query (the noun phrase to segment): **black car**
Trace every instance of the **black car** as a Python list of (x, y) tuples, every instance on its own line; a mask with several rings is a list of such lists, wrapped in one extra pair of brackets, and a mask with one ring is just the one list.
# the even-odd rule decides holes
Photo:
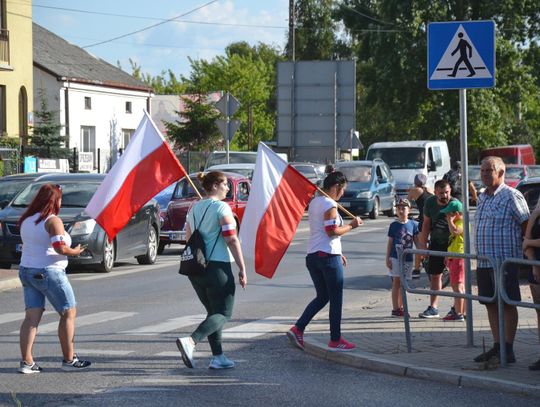
[(141, 264), (153, 264), (156, 259), (159, 233), (160, 229), (159, 214), (159, 208), (155, 200), (151, 200), (134, 215), (126, 226), (122, 229), (110, 244), (104, 230), (91, 218), (83, 211), (104, 178), (104, 174), (80, 174), (49, 174), (38, 178), (19, 193), (6, 208), (0, 211), (0, 268), (10, 268), (12, 264), (19, 263), (22, 249), (22, 243), (18, 223), (20, 217), (35, 196), (42, 185), (48, 183), (61, 185), (62, 191), (62, 204), (59, 215), (64, 223), (65, 230), (71, 235), (73, 248), (79, 244), (88, 246), (79, 257), (69, 257), (69, 266), (82, 265), (89, 265), (93, 268), (103, 272), (110, 272), (116, 260), (134, 258)]
[(522, 193), (526, 200), (530, 211), (532, 213), (536, 207), (538, 203), (540, 196), (540, 177), (533, 177), (521, 181), (516, 188)]
[(17, 174), (4, 176), (0, 178), (0, 209), (2, 209), (8, 205), (12, 198), (29, 184), (39, 177), (44, 175), (44, 173), (25, 173), (21, 174)]

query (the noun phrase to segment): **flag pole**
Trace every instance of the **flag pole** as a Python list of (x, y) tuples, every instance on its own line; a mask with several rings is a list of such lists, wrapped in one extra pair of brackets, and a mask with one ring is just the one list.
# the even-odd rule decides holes
[(196, 193), (199, 199), (202, 200), (202, 196), (193, 182), (191, 178), (188, 173), (188, 175), (186, 177), (188, 181)]
[[(353, 218), (357, 217), (356, 216), (350, 212), (340, 204), (336, 201), (338, 208), (340, 209), (349, 216)], [(317, 187), (317, 190), (322, 194), (328, 198), (333, 200), (335, 200), (331, 197), (326, 193), (319, 187)]]

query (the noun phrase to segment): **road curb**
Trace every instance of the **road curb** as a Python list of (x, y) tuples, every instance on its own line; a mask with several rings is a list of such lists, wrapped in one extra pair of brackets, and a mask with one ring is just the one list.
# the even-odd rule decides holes
[(14, 279), (9, 279), (0, 281), (0, 291), (3, 291), (21, 287), (21, 283), (19, 279), (17, 278), (12, 278)]
[(305, 344), (305, 352), (311, 355), (327, 360), (351, 367), (363, 369), (376, 372), (425, 380), (440, 382), (465, 387), (481, 388), (535, 397), (540, 397), (540, 386), (536, 386), (505, 380), (469, 374), (451, 370), (444, 370), (413, 365), (412, 364), (389, 360), (383, 356), (357, 350), (350, 352), (333, 352), (328, 350), (326, 344), (314, 339), (307, 339), (304, 336)]

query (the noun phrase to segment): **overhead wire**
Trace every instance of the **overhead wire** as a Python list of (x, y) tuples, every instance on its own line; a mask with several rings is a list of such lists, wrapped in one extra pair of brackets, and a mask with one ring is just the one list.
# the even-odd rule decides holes
[(138, 30), (133, 31), (110, 39), (80, 47), (84, 49), (107, 43), (136, 34), (149, 30), (156, 27), (178, 19), (185, 16), (193, 13), (212, 4), (220, 0), (213, 0), (201, 5), (187, 12), (171, 18), (143, 28)]

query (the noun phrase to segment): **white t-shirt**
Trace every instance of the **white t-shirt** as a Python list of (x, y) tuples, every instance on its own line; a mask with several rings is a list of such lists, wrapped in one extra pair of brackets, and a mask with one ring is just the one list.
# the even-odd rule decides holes
[[(51, 266), (57, 266), (65, 269), (68, 264), (67, 256), (58, 254), (53, 248), (51, 243), (49, 234), (45, 228), (45, 222), (54, 215), (50, 215), (37, 224), (34, 223), (39, 217), (41, 213), (37, 213), (23, 220), (20, 230), (21, 237), (23, 244), (22, 255), (20, 265), (29, 268), (43, 268)], [(71, 246), (72, 241), (70, 235), (64, 231), (64, 240), (67, 246)]]
[[(337, 208), (337, 203), (333, 200), (324, 196), (316, 196), (310, 203), (308, 213), (310, 230), (310, 234), (307, 253), (314, 253), (320, 251), (331, 254), (336, 254), (340, 255), (342, 253), (341, 240), (339, 236), (329, 237), (326, 232), (324, 222), (324, 213), (333, 208)], [(343, 225), (343, 220), (337, 212), (336, 225), (339, 227)]]

